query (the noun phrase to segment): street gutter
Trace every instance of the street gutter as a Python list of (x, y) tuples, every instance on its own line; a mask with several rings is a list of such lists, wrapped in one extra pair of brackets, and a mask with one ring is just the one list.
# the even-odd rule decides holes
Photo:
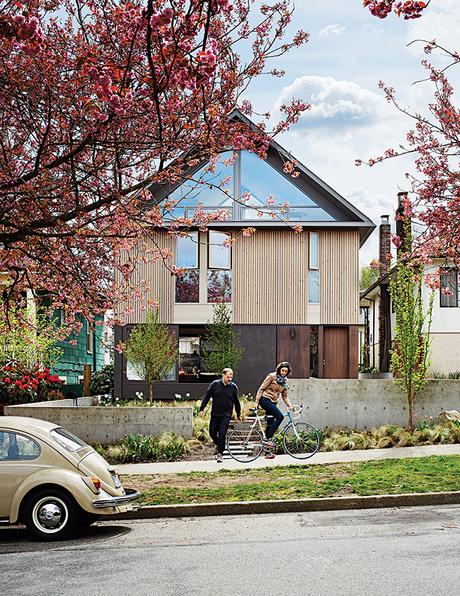
[(425, 506), (460, 504), (460, 490), (451, 492), (440, 492), (341, 497), (321, 498), (310, 498), (291, 500), (274, 500), (187, 504), (144, 506), (137, 511), (133, 511), (111, 516), (103, 516), (103, 519), (120, 520), (163, 518), (192, 517), (231, 515), (264, 514), (275, 513), (338, 510)]

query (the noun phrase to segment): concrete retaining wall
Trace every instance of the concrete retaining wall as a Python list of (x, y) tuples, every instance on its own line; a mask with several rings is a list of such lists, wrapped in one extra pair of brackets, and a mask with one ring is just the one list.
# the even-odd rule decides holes
[(79, 405), (84, 400), (88, 401), (87, 405), (73, 406), (73, 399), (21, 405), (9, 406), (5, 407), (5, 415), (33, 417), (59, 424), (84, 440), (90, 442), (98, 442), (102, 444), (113, 444), (119, 442), (126, 434), (137, 433), (158, 437), (167, 431), (191, 439), (193, 431), (193, 412), (191, 407), (107, 407), (91, 406), (93, 398), (79, 398)]
[[(304, 409), (301, 418), (319, 428), (335, 426), (342, 426), (350, 428), (363, 429), (386, 424), (407, 425), (407, 402), (402, 390), (391, 380), (382, 379), (374, 380), (365, 380), (351, 379), (337, 380), (311, 379), (293, 379), (289, 381), (290, 397), (293, 403), (304, 403)], [(416, 398), (413, 411), (421, 419), (427, 416), (436, 416), (443, 411), (455, 409), (460, 411), (460, 380), (430, 380)]]

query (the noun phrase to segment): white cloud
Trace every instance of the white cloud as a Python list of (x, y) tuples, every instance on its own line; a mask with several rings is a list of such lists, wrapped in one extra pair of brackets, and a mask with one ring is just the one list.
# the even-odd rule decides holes
[[(304, 114), (297, 125), (277, 140), (299, 160), (378, 225), (382, 214), (395, 214), (397, 191), (409, 190), (404, 173), (410, 169), (411, 159), (400, 158), (386, 161), (371, 168), (365, 165), (356, 168), (355, 160), (380, 156), (388, 147), (397, 148), (411, 124), (380, 95), (349, 81), (340, 81), (330, 77), (307, 76), (299, 78), (283, 90), (276, 106), (288, 101), (292, 96), (299, 97), (313, 104), (312, 110)], [(378, 255), (378, 243), (377, 234), (373, 233), (364, 246), (361, 253), (361, 263), (367, 264)]]
[(339, 35), (343, 33), (346, 29), (345, 26), (337, 24), (331, 24), (321, 29), (318, 33), (318, 37), (326, 37), (331, 34)]
[(311, 104), (312, 108), (301, 116), (300, 127), (322, 126), (329, 126), (345, 128), (362, 126), (378, 118), (384, 118), (391, 113), (383, 96), (370, 91), (351, 81), (337, 80), (332, 77), (324, 77), (307, 75), (296, 79), (292, 84), (284, 88), (278, 101), (277, 106), (289, 101), (292, 97), (300, 97)]

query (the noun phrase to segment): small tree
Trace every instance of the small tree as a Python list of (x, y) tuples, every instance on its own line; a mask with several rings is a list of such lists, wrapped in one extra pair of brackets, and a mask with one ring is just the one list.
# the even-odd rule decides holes
[(153, 384), (163, 379), (177, 361), (178, 355), (176, 338), (169, 330), (166, 324), (160, 322), (158, 309), (146, 312), (146, 322), (135, 327), (131, 333), (125, 349), (125, 355), (138, 375), (147, 382), (149, 389), (149, 401), (153, 403)]
[(214, 306), (213, 321), (206, 326), (205, 341), (210, 347), (209, 349), (203, 348), (202, 352), (203, 362), (206, 369), (211, 372), (219, 372), (225, 367), (236, 369), (243, 355), (244, 349), (241, 347), (238, 334), (235, 332), (231, 323), (231, 313), (229, 307), (224, 303), (219, 303)]
[[(417, 264), (407, 256), (398, 260), (395, 280), (390, 283), (390, 291), (395, 310), (395, 344), (391, 359), (391, 368), (396, 382), (406, 394), (408, 407), (408, 429), (413, 430), (413, 404), (417, 394), (427, 382), (427, 373), (429, 365), (430, 339), (429, 340), (434, 293), (431, 293), (427, 310), (425, 314), (422, 293), (422, 287), (423, 279), (421, 266)], [(410, 222), (405, 221), (404, 226), (405, 231), (410, 239)]]

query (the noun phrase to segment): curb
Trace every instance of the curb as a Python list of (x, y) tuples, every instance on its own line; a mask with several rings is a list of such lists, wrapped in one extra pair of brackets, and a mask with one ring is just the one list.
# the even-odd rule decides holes
[(343, 510), (401, 507), (460, 504), (460, 491), (453, 492), (423, 493), (412, 493), (404, 494), (319, 498), (311, 498), (292, 500), (276, 500), (191, 504), (145, 506), (136, 511), (127, 512), (116, 515), (104, 516), (103, 520), (121, 520), (190, 517), (257, 514), (293, 512)]

